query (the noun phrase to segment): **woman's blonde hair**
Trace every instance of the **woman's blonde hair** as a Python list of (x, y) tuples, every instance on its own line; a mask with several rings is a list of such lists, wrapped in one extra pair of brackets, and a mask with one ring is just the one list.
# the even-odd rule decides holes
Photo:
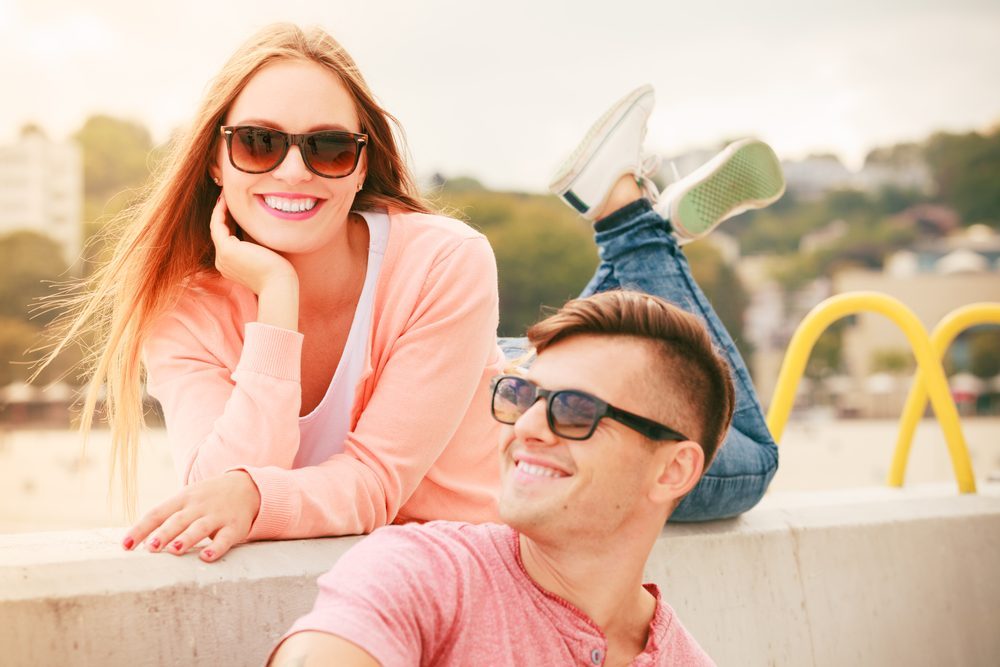
[(112, 476), (117, 466), (128, 513), (134, 511), (136, 459), (140, 433), (144, 425), (142, 347), (152, 323), (177, 301), (186, 279), (204, 270), (214, 271), (214, 250), (209, 231), (209, 220), (220, 191), (208, 171), (217, 154), (220, 124), (238, 95), (258, 70), (276, 61), (299, 60), (320, 64), (339, 78), (354, 99), (362, 130), (370, 136), (366, 150), (367, 170), (364, 189), (355, 196), (354, 209), (381, 209), (429, 212), (430, 207), (419, 193), (393, 131), (402, 132), (397, 120), (377, 103), (353, 59), (338, 42), (320, 28), (304, 30), (292, 24), (274, 24), (258, 32), (239, 48), (211, 83), (191, 126), (173, 141), (166, 156), (137, 203), (112, 222), (108, 234), (117, 239), (111, 259), (88, 279), (52, 299), (49, 305), (64, 312), (55, 324), (56, 342), (41, 364), (43, 368), (70, 343), (92, 340), (85, 363), (89, 384), (84, 395), (80, 429), (86, 435), (90, 430), (102, 387), (106, 385), (105, 414), (111, 428)]

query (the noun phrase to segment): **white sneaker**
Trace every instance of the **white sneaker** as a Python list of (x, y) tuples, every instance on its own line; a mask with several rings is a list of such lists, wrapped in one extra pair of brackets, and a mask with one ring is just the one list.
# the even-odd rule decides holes
[(595, 122), (581, 142), (556, 173), (548, 188), (588, 220), (594, 221), (604, 205), (612, 188), (623, 174), (633, 174), (638, 180), (642, 175), (640, 150), (646, 133), (646, 123), (654, 105), (654, 90), (647, 84), (633, 91), (617, 102)]
[(729, 145), (712, 159), (684, 178), (668, 186), (654, 205), (654, 209), (671, 223), (679, 243), (684, 244), (705, 236), (724, 221), (745, 211), (766, 207), (780, 198), (785, 190), (785, 182), (780, 163), (773, 150), (764, 142), (754, 139), (745, 139)]

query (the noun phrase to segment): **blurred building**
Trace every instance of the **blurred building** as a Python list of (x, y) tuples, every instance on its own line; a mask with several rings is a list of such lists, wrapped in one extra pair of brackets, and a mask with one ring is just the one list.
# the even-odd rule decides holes
[[(900, 229), (909, 229), (917, 233), (918, 237), (925, 239), (947, 237), (957, 233), (961, 228), (961, 219), (958, 213), (950, 207), (939, 204), (922, 203), (910, 207), (890, 217), (887, 221), (890, 226)], [(960, 235), (955, 239), (961, 239)]]
[(787, 191), (798, 199), (805, 200), (816, 200), (821, 198), (828, 192), (833, 190), (853, 188), (854, 174), (844, 166), (842, 162), (834, 155), (816, 155), (797, 161), (782, 161), (782, 168), (787, 182)]
[(83, 170), (81, 150), (74, 142), (51, 142), (39, 129), (29, 125), (14, 144), (0, 145), (0, 235), (26, 230), (46, 235), (60, 244), (67, 263), (71, 266), (76, 264), (81, 254), (83, 241)]
[[(830, 282), (827, 278), (818, 278), (791, 294), (787, 294), (772, 276), (775, 258), (770, 256), (743, 257), (738, 268), (738, 274), (750, 296), (750, 302), (744, 314), (744, 336), (754, 351), (749, 363), (752, 380), (763, 405), (768, 406), (777, 384), (777, 379), (791, 339), (797, 328), (809, 311), (832, 294)], [(806, 378), (803, 378), (799, 393), (805, 389)], [(797, 401), (796, 406), (801, 408), (802, 402)]]
[[(960, 306), (981, 302), (1000, 302), (1000, 236), (983, 226), (973, 226), (963, 232), (934, 242), (921, 244), (910, 250), (898, 252), (888, 258), (883, 271), (851, 269), (837, 273), (833, 280), (833, 293), (841, 293), (863, 290), (881, 292), (896, 298), (913, 311), (929, 332), (948, 314)], [(845, 330), (843, 352), (847, 374), (851, 382), (851, 391), (844, 394), (852, 405), (846, 407), (862, 416), (897, 416), (901, 413), (912, 374), (908, 372), (895, 376), (875, 368), (877, 357), (897, 353), (913, 358), (905, 336), (893, 322), (880, 314), (862, 313), (852, 319), (852, 325)], [(960, 348), (963, 343), (961, 336), (953, 345)]]
[(859, 171), (850, 171), (835, 155), (816, 155), (797, 161), (782, 161), (782, 167), (786, 178), (788, 191), (801, 200), (818, 200), (830, 191), (850, 189), (866, 192), (876, 192), (890, 187), (908, 191), (912, 190), (927, 194), (933, 190), (933, 179), (929, 168), (923, 161), (915, 160), (898, 164), (868, 163)]
[(933, 189), (934, 185), (932, 173), (928, 165), (921, 160), (914, 159), (906, 163), (898, 164), (890, 164), (868, 163), (852, 177), (852, 184), (854, 188), (865, 191), (876, 191), (889, 187), (897, 188), (903, 190), (914, 190), (928, 195)]

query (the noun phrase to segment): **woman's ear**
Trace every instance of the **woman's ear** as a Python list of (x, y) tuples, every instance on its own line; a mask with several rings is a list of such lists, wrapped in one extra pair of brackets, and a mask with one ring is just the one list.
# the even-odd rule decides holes
[(209, 164), (208, 171), (210, 176), (215, 183), (217, 185), (221, 186), (221, 168), (217, 161), (213, 161)]
[(658, 504), (669, 504), (673, 506), (695, 486), (704, 472), (705, 462), (704, 452), (698, 443), (688, 440), (660, 447), (655, 458), (657, 475), (649, 494), (650, 500)]
[(208, 167), (208, 172), (213, 182), (220, 186), (222, 185), (222, 160), (226, 159), (225, 141), (217, 137), (213, 143), (211, 151), (212, 155), (209, 160)]

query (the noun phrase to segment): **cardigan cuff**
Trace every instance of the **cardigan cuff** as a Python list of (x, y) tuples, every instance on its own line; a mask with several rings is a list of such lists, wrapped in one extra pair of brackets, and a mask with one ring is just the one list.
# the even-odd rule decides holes
[(236, 371), (246, 371), (263, 374), (284, 380), (299, 382), (301, 378), (301, 354), (304, 335), (299, 332), (250, 321), (245, 324), (243, 350)]
[(260, 495), (260, 508), (247, 537), (247, 541), (278, 539), (284, 536), (295, 512), (291, 502), (291, 485), (287, 477), (288, 471), (275, 467), (252, 468), (248, 467), (235, 467), (230, 470), (241, 470), (251, 477)]

